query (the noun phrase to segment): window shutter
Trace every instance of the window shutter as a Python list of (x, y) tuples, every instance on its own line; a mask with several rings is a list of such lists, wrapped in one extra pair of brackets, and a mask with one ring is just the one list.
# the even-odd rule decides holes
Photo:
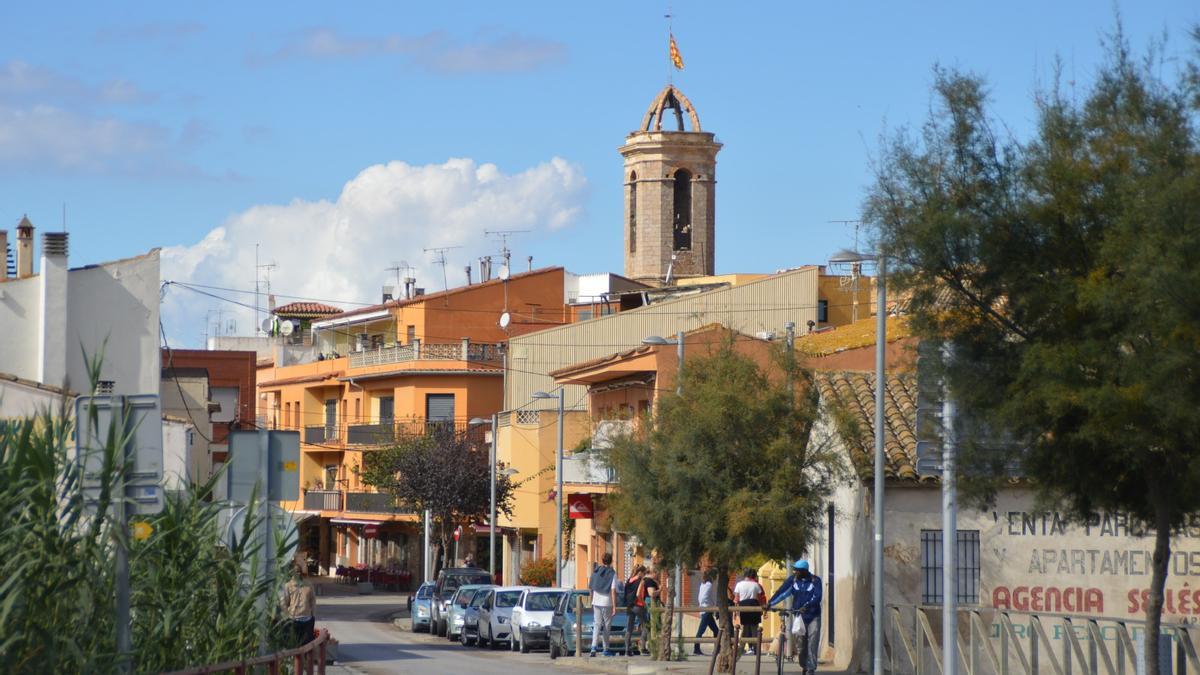
[(427, 394), (426, 417), (428, 421), (453, 421), (455, 417), (455, 403), (453, 394)]

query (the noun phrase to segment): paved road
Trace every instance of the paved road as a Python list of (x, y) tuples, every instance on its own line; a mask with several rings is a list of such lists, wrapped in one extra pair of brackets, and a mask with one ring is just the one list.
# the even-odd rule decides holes
[[(318, 602), (318, 625), (327, 628), (339, 643), (338, 661), (369, 675), (401, 674), (426, 675), (441, 675), (447, 673), (477, 673), (481, 675), (513, 675), (519, 673), (541, 675), (588, 672), (584, 669), (555, 667), (545, 652), (535, 652), (528, 655), (463, 647), (457, 643), (396, 627), (389, 621), (392, 615), (405, 609), (405, 597), (397, 594), (374, 594), (370, 595), (323, 595)], [(407, 618), (401, 621), (407, 627)]]

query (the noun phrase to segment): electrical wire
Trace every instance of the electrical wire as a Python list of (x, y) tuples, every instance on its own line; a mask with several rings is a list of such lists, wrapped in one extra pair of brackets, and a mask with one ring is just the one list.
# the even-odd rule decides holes
[(211, 445), (215, 442), (200, 430), (200, 425), (197, 423), (188, 403), (187, 398), (183, 391), (178, 375), (174, 372), (173, 363), (174, 350), (170, 346), (168, 342), (163, 324), (160, 318), (159, 326), (164, 348), (166, 349), (168, 357), (168, 361), (166, 369), (174, 381), (185, 410), (195, 432)]

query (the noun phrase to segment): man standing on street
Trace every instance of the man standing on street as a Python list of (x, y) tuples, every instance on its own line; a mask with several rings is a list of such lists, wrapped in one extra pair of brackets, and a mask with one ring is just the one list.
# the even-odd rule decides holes
[[(717, 605), (713, 584), (714, 570), (710, 568), (704, 572), (703, 579), (698, 592), (698, 605), (702, 607), (712, 607)], [(699, 628), (695, 637), (700, 638), (705, 635), (706, 630), (711, 629), (714, 637), (719, 636), (715, 615), (713, 611), (704, 611), (701, 615)], [(699, 643), (695, 642), (693, 654), (699, 656), (704, 656)]]
[(785, 581), (768, 602), (768, 607), (773, 606), (787, 597), (791, 598), (791, 609), (801, 612), (806, 631), (806, 656), (804, 662), (804, 675), (816, 675), (820, 648), (822, 585), (821, 577), (811, 574), (808, 562), (804, 560), (797, 560), (793, 565), (793, 577)]
[(600, 643), (601, 630), (603, 633), (603, 652), (605, 656), (613, 656), (609, 643), (609, 633), (614, 609), (617, 603), (616, 594), (616, 571), (611, 567), (612, 561), (612, 553), (605, 553), (602, 558), (602, 564), (594, 569), (589, 582), (589, 588), (592, 592), (592, 603), (594, 618), (592, 641), (590, 657), (595, 657)]
[(314, 589), (303, 577), (303, 569), (299, 563), (295, 563), (293, 570), (294, 575), (285, 585), (280, 602), (280, 607), (287, 621), (291, 639), (290, 647), (302, 646), (312, 640), (315, 624), (315, 611), (316, 599)]

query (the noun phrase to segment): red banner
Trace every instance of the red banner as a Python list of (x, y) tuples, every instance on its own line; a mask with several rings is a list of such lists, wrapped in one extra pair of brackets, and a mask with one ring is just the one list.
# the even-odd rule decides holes
[(569, 496), (568, 507), (568, 514), (570, 519), (589, 519), (593, 518), (593, 502), (591, 494), (574, 494)]

